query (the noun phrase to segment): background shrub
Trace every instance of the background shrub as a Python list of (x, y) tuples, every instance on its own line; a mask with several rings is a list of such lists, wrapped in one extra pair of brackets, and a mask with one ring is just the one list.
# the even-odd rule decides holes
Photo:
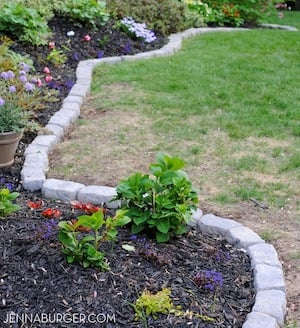
[(187, 26), (185, 17), (186, 11), (186, 6), (177, 0), (162, 0), (158, 1), (152, 0), (142, 0), (138, 1), (134, 0), (107, 0), (107, 8), (111, 15), (117, 19), (121, 19), (127, 16), (132, 17), (137, 22), (142, 23), (146, 23), (147, 27), (148, 28), (165, 36), (184, 30)]
[[(263, 13), (269, 6), (270, 2), (263, 0), (207, 0), (205, 1), (212, 10), (212, 13), (206, 22), (211, 23), (218, 25), (222, 25), (226, 24), (236, 26), (243, 24), (252, 26), (257, 25), (262, 17)], [(229, 8), (233, 8), (233, 10), (228, 10)]]
[(19, 40), (30, 43), (34, 45), (38, 45), (45, 44), (47, 39), (50, 34), (50, 30), (47, 24), (47, 20), (40, 15), (38, 11), (34, 8), (27, 7), (22, 3), (11, 2), (7, 3), (1, 5), (0, 26), (0, 32), (4, 35), (10, 36)]
[(59, 6), (55, 5), (55, 11), (59, 13), (60, 15), (65, 17), (69, 20), (74, 23), (78, 23), (84, 26), (90, 26), (94, 28), (101, 25), (105, 24), (109, 19), (109, 15), (106, 9), (106, 2), (98, 0), (65, 0), (61, 1)]

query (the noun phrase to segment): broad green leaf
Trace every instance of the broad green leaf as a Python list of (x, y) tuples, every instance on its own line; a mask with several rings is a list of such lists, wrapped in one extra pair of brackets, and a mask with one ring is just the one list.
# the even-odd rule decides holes
[(175, 233), (177, 235), (185, 234), (183, 233), (187, 232), (187, 227), (184, 225), (179, 226), (176, 230)]
[(131, 232), (132, 234), (136, 234), (140, 232), (146, 228), (146, 224), (143, 224), (137, 225), (133, 223), (131, 228)]
[(166, 234), (169, 231), (170, 227), (170, 220), (167, 218), (163, 218), (165, 219), (161, 219), (159, 223), (157, 225), (157, 229), (161, 232)]
[(78, 220), (75, 225), (78, 227), (81, 226), (92, 228), (93, 230), (97, 230), (105, 223), (103, 211), (101, 210), (100, 210), (90, 215), (83, 215), (78, 217)]
[(169, 234), (163, 233), (159, 231), (156, 231), (155, 236), (156, 234), (156, 240), (161, 243), (162, 242), (166, 242), (168, 241), (170, 237)]
[(58, 236), (59, 240), (64, 244), (66, 245), (71, 244), (75, 243), (74, 242), (74, 238), (72, 233), (71, 232), (59, 231)]

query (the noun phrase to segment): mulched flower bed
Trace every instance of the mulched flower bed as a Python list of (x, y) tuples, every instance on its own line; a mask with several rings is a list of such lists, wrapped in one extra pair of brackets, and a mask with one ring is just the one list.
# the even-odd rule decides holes
[[(248, 256), (242, 251), (236, 249), (223, 240), (202, 234), (191, 228), (187, 234), (166, 244), (159, 244), (147, 239), (132, 237), (126, 228), (120, 229), (117, 242), (104, 244), (102, 249), (106, 254), (112, 271), (102, 272), (96, 268), (84, 269), (77, 264), (68, 265), (64, 256), (61, 252), (61, 246), (57, 238), (54, 224), (51, 231), (45, 229), (45, 223), (50, 220), (42, 217), (40, 210), (31, 210), (26, 205), (27, 201), (41, 198), (40, 192), (23, 191), (20, 179), (24, 150), (36, 135), (27, 133), (20, 143), (14, 165), (10, 168), (0, 169), (0, 184), (7, 184), (21, 193), (17, 201), (21, 207), (20, 211), (0, 221), (0, 317), (4, 327), (93, 327), (102, 325), (108, 327), (241, 327), (254, 302), (253, 274)], [(47, 47), (32, 47), (22, 44), (14, 44), (13, 49), (22, 53), (28, 53), (34, 61), (37, 72), (42, 72), (45, 66), (49, 67), (57, 83), (51, 86), (59, 89), (61, 100), (67, 95), (78, 61), (93, 57), (131, 54), (159, 48), (167, 41), (159, 36), (157, 41), (151, 45), (132, 40), (122, 33), (112, 28), (113, 23), (96, 32), (76, 27), (57, 17), (50, 23), (54, 32), (53, 40), (57, 45), (69, 43), (68, 62), (59, 68), (46, 62), (48, 51)], [(146, 322), (135, 321), (133, 304), (145, 289), (155, 293), (164, 288), (170, 288), (174, 305), (180, 305), (183, 311), (187, 311), (185, 316), (164, 315), (158, 314), (157, 318), (147, 317)], [(44, 208), (58, 208), (62, 213), (60, 217), (53, 220), (69, 220), (83, 213), (71, 208), (70, 204), (51, 200), (44, 200)], [(193, 277), (206, 270), (212, 274), (218, 271), (222, 276), (222, 283), (217, 286), (206, 286), (202, 278), (199, 287)], [(54, 112), (60, 108), (61, 101), (44, 109), (37, 118), (41, 125), (45, 125)], [(125, 244), (135, 246), (136, 252), (127, 251), (121, 246)], [(83, 37), (88, 34), (92, 37), (89, 43), (83, 41)], [(66, 34), (71, 30), (76, 34), (71, 40)], [(36, 322), (31, 324), (29, 317), (36, 314)], [(108, 41), (99, 49), (99, 39)], [(214, 321), (205, 321), (198, 316), (207, 316)], [(46, 315), (46, 323), (41, 323), (42, 314)], [(11, 324), (4, 324), (7, 319), (11, 319)], [(20, 319), (27, 322), (22, 326)], [(19, 321), (13, 314), (19, 315)], [(49, 322), (56, 319), (56, 323)]]
[[(96, 268), (84, 269), (77, 264), (67, 264), (57, 237), (56, 224), (52, 225), (52, 229), (45, 229), (45, 225), (50, 219), (41, 217), (41, 210), (31, 210), (26, 207), (25, 199), (37, 199), (28, 193), (21, 201), (22, 210), (0, 222), (0, 261), (1, 271), (0, 278), (1, 310), (0, 319), (7, 321), (7, 317), (11, 312), (21, 315), (46, 313), (50, 319), (58, 315), (72, 316), (75, 321), (79, 314), (94, 322), (79, 323), (77, 320), (72, 323), (60, 323), (59, 327), (95, 327), (94, 320), (106, 320), (107, 327), (144, 327), (142, 322), (134, 320), (135, 313), (132, 305), (145, 289), (155, 294), (163, 288), (170, 288), (174, 305), (180, 305), (183, 311), (187, 311), (186, 316), (158, 315), (157, 319), (147, 318), (147, 327), (241, 327), (253, 304), (254, 299), (253, 278), (248, 256), (242, 251), (236, 249), (223, 240), (202, 234), (191, 228), (187, 234), (166, 244), (158, 244), (142, 236), (133, 238), (125, 227), (119, 230), (118, 241), (104, 244), (101, 250), (105, 252), (112, 271), (102, 272)], [(69, 204), (44, 200), (44, 207), (58, 208), (62, 213), (59, 219), (69, 220), (83, 213), (79, 210), (73, 210)], [(214, 285), (214, 279), (198, 286), (194, 279), (195, 275), (205, 271), (218, 272), (222, 275), (222, 283)], [(58, 327), (57, 323), (44, 325), (38, 324), (32, 325), (27, 321), (26, 327)], [(135, 246), (135, 252), (128, 251), (122, 248), (123, 244)], [(207, 316), (214, 320), (209, 323), (194, 315)], [(11, 315), (12, 320), (17, 320)]]

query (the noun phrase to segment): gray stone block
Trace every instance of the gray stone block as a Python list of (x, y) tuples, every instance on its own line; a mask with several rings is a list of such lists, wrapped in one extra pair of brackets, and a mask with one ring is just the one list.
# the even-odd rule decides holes
[(281, 269), (281, 268), (273, 266), (262, 264), (257, 264), (254, 268), (254, 285), (257, 291), (266, 290), (280, 290), (284, 292), (285, 290), (285, 285), (283, 273)]
[(50, 118), (49, 123), (50, 124), (57, 125), (63, 128), (64, 131), (68, 129), (72, 122), (72, 120), (74, 117), (72, 118), (71, 115), (69, 115), (71, 112), (72, 111), (58, 111)]
[(253, 307), (252, 312), (257, 312), (266, 314), (276, 319), (277, 323), (281, 327), (283, 327), (286, 313), (286, 297), (285, 293), (279, 290), (268, 290), (264, 291), (259, 291), (256, 296), (255, 303)]
[(226, 237), (227, 241), (232, 244), (236, 246), (241, 248), (248, 249), (249, 246), (261, 243), (264, 243), (264, 240), (261, 238), (254, 232), (250, 229), (246, 227), (242, 226), (238, 227), (235, 227), (230, 229), (227, 234)]
[(32, 144), (36, 144), (42, 146), (48, 147), (50, 149), (56, 144), (58, 143), (58, 140), (56, 136), (54, 135), (38, 135), (32, 142)]
[(80, 114), (80, 105), (78, 103), (72, 102), (67, 102), (63, 103), (63, 104), (61, 108), (61, 110), (65, 110), (74, 111), (72, 112), (76, 113), (77, 118)]
[(26, 149), (24, 153), (25, 157), (30, 154), (32, 154), (43, 153), (48, 154), (50, 149), (49, 148), (49, 147), (37, 144), (35, 144), (31, 143)]
[(34, 191), (41, 190), (42, 187), (46, 179), (45, 173), (41, 170), (33, 169), (30, 167), (23, 167), (21, 174), (22, 183), (25, 190)]
[(80, 190), (81, 189), (85, 187), (85, 185), (78, 183), (70, 181), (59, 180), (55, 179), (47, 179), (44, 183), (42, 189), (42, 193), (45, 198), (59, 200), (67, 201), (76, 200), (78, 194)]
[(242, 327), (243, 328), (279, 328), (276, 319), (266, 314), (257, 312), (252, 312), (248, 314), (245, 322)]
[(59, 141), (63, 138), (64, 134), (64, 131), (62, 127), (58, 125), (49, 123), (44, 127), (49, 130), (57, 137), (58, 141)]
[(37, 153), (32, 154), (28, 154), (25, 156), (25, 160), (23, 166), (23, 167), (27, 167), (33, 170), (40, 170), (45, 173), (48, 168), (49, 163), (47, 154), (44, 152), (39, 152)]
[(189, 226), (193, 227), (197, 227), (199, 221), (203, 215), (203, 213), (201, 209), (197, 208), (197, 209), (192, 211), (192, 217), (190, 223), (189, 221)]
[(76, 83), (72, 88), (69, 93), (69, 96), (80, 96), (85, 98), (89, 93), (90, 91), (90, 86), (85, 84), (85, 85), (80, 84)]
[(270, 244), (265, 243), (261, 243), (249, 247), (248, 250), (248, 254), (251, 260), (252, 267), (254, 267), (258, 264), (264, 264), (281, 268), (282, 266), (278, 258), (277, 252), (276, 251), (274, 247)]
[(212, 214), (207, 214), (203, 216), (202, 216), (200, 220), (198, 222), (198, 226), (202, 232), (212, 234), (216, 234), (220, 235), (224, 237), (226, 236), (229, 229), (236, 227), (242, 227), (242, 225), (234, 220), (221, 218), (216, 216)]
[(112, 198), (116, 196), (116, 189), (111, 187), (101, 186), (92, 186), (92, 185), (84, 188), (79, 191), (78, 196), (78, 200), (84, 202), (90, 202), (94, 204), (101, 204), (101, 205), (105, 204), (109, 208), (116, 208), (120, 207), (121, 203), (120, 201), (112, 201)]
[(69, 95), (64, 99), (63, 103), (70, 102), (74, 102), (80, 104), (78, 105), (82, 105), (84, 101), (84, 97), (80, 96)]

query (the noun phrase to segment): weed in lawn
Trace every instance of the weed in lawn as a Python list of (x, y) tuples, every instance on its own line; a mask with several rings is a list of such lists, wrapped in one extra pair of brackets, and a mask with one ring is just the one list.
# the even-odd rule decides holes
[(271, 242), (279, 238), (281, 234), (281, 233), (277, 231), (265, 230), (260, 233), (260, 237), (265, 241), (267, 242)]

